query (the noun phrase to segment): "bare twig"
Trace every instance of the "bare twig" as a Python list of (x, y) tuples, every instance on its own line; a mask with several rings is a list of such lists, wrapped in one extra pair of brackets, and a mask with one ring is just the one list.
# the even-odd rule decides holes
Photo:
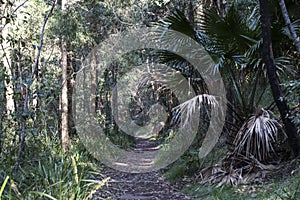
[(29, 0), (26, 0), (20, 4), (14, 9), (13, 13), (14, 13), (28, 1)]

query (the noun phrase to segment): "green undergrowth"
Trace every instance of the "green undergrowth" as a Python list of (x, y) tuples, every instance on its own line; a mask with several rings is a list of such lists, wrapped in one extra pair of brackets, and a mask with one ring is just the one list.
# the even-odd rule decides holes
[(36, 156), (33, 158), (27, 155), (21, 164), (17, 174), (13, 175), (12, 171), (13, 167), (12, 163), (0, 163), (0, 199), (23, 199), (61, 199), (78, 200), (91, 198), (93, 194), (103, 186), (109, 179), (101, 175), (99, 164), (84, 149), (78, 141), (73, 141), (73, 144), (68, 153), (62, 154), (60, 149), (50, 149), (53, 151), (40, 152), (36, 151)]
[(180, 181), (184, 176), (193, 177), (194, 177), (197, 172), (201, 169), (205, 168), (206, 167), (212, 166), (218, 163), (228, 151), (226, 147), (217, 147), (212, 150), (205, 158), (199, 159), (197, 150), (190, 149), (189, 151), (185, 152), (185, 154), (168, 168), (164, 174), (164, 178), (171, 183), (174, 183)]

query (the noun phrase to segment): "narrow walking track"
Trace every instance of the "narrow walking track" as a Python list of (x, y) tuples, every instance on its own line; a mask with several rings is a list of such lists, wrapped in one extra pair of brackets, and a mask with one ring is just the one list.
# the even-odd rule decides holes
[[(104, 176), (111, 178), (107, 185), (103, 187), (94, 195), (93, 199), (107, 199), (105, 198), (116, 200), (153, 200), (191, 200), (195, 198), (193, 198), (181, 193), (178, 187), (168, 183), (159, 172), (137, 173), (128, 173), (122, 172), (109, 168), (105, 168), (102, 172)], [(133, 151), (135, 152), (156, 151), (157, 143), (148, 139), (142, 138), (137, 138), (137, 143)]]

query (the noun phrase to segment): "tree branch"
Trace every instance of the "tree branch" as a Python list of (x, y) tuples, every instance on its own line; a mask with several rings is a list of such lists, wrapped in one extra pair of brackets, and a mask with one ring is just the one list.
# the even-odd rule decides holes
[[(14, 14), (17, 10), (23, 6), (28, 0), (25, 0), (25, 1), (16, 7), (12, 13)], [(6, 27), (7, 23), (5, 24), (4, 24), (2, 28), (1, 27), (0, 32), (2, 32), (5, 27)]]
[(295, 43), (295, 45), (299, 55), (300, 55), (300, 41), (299, 37), (298, 37), (294, 27), (293, 24), (292, 24), (290, 19), (288, 13), (284, 0), (279, 0), (279, 2), (281, 9), (283, 17), (290, 33)]

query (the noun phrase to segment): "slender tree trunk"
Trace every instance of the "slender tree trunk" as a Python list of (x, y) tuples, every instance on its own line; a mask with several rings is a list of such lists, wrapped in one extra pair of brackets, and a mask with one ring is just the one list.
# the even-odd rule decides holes
[(284, 0), (279, 0), (279, 2), (283, 16), (284, 19), (286, 24), (288, 27), (290, 33), (293, 39), (297, 50), (299, 55), (300, 55), (300, 40), (290, 19), (288, 13)]
[[(87, 79), (87, 71), (85, 67), (84, 66), (82, 70), (83, 72), (83, 81), (82, 85), (83, 83), (83, 88), (87, 88), (87, 83), (86, 85)], [(83, 105), (80, 106), (83, 108), (83, 112), (89, 112), (90, 108)], [(84, 99), (88, 99), (89, 97), (87, 93), (85, 91), (84, 93)]]
[[(61, 118), (61, 142), (62, 148), (64, 152), (68, 151), (69, 136), (68, 129), (68, 93), (67, 74), (68, 69), (67, 54), (67, 47), (66, 43), (65, 38), (66, 37), (62, 36), (61, 41), (61, 58), (62, 78), (62, 84), (61, 103), (61, 113), (62, 111)], [(66, 2), (65, 0), (62, 0), (58, 3), (60, 3), (62, 11), (64, 11), (65, 10)]]
[(63, 151), (66, 152), (68, 149), (69, 138), (68, 129), (68, 96), (67, 77), (67, 52), (64, 40), (62, 40), (61, 43), (61, 57), (62, 77), (62, 85), (61, 104), (62, 111), (61, 120), (61, 142)]
[(110, 132), (110, 127), (112, 119), (111, 118), (111, 96), (109, 90), (110, 92), (110, 77), (109, 72), (107, 69), (104, 73), (104, 77), (103, 92), (103, 106), (105, 118), (104, 125), (104, 132), (108, 135)]
[[(9, 33), (10, 25), (7, 19), (11, 11), (11, 6), (10, 6), (8, 1), (5, 2), (7, 3), (2, 4), (1, 7), (1, 37), (1, 42), (0, 59), (0, 63), (3, 64), (3, 69), (1, 65), (4, 77), (3, 81), (4, 83), (5, 99), (3, 103), (6, 107), (6, 116), (2, 118), (6, 118), (5, 122), (6, 122), (10, 125), (5, 128), (5, 132), (6, 132), (13, 136), (14, 137), (10, 139), (15, 143), (16, 139), (19, 134), (17, 134), (16, 127), (16, 121), (12, 118), (16, 111), (16, 108), (14, 96), (14, 82), (13, 69), (11, 59), (11, 53), (12, 51), (8, 38)], [(20, 136), (19, 139), (20, 141)]]
[(96, 64), (97, 66), (96, 59), (95, 51), (92, 51), (91, 54), (91, 75), (90, 73), (91, 81), (91, 100), (90, 111), (91, 113), (95, 113), (96, 111), (96, 98), (97, 82), (97, 71)]
[[(76, 131), (74, 118), (75, 114), (75, 107), (72, 106), (77, 104), (73, 104), (73, 95), (75, 91), (76, 67), (76, 63), (75, 59), (76, 55), (74, 53), (71, 55), (67, 55), (68, 60), (67, 64), (67, 72), (68, 76), (67, 80), (68, 96), (68, 130), (69, 134), (71, 137), (76, 135)], [(67, 48), (69, 51), (73, 49), (74, 48), (70, 45), (69, 44)]]
[(118, 121), (118, 96), (117, 83), (118, 67), (117, 65), (113, 65), (112, 68), (112, 83), (111, 88), (114, 88), (112, 92), (111, 93), (111, 99), (112, 117), (112, 122), (114, 133), (115, 134), (119, 133), (118, 132), (117, 119)]
[(297, 131), (295, 126), (292, 121), (289, 117), (290, 115), (290, 111), (282, 90), (280, 86), (279, 77), (277, 76), (274, 58), (272, 46), (271, 33), (271, 22), (269, 8), (268, 0), (260, 0), (261, 24), (262, 22), (263, 45), (263, 58), (266, 65), (267, 70), (267, 74), (269, 81), (273, 97), (277, 107), (279, 111), (284, 124), (286, 133), (287, 133), (288, 139), (295, 157), (299, 155), (299, 146), (296, 135)]
[(1, 15), (2, 21), (1, 28), (2, 28), (1, 32), (2, 38), (2, 42), (1, 47), (3, 51), (2, 60), (5, 71), (6, 80), (4, 81), (6, 90), (5, 92), (6, 100), (6, 104), (7, 116), (11, 121), (11, 116), (15, 111), (15, 104), (13, 94), (14, 94), (13, 79), (13, 75), (11, 63), (11, 51), (9, 43), (7, 39), (9, 32), (9, 25), (7, 25), (7, 18), (10, 7), (8, 1), (7, 2), (3, 4), (1, 8), (2, 12), (2, 17)]

